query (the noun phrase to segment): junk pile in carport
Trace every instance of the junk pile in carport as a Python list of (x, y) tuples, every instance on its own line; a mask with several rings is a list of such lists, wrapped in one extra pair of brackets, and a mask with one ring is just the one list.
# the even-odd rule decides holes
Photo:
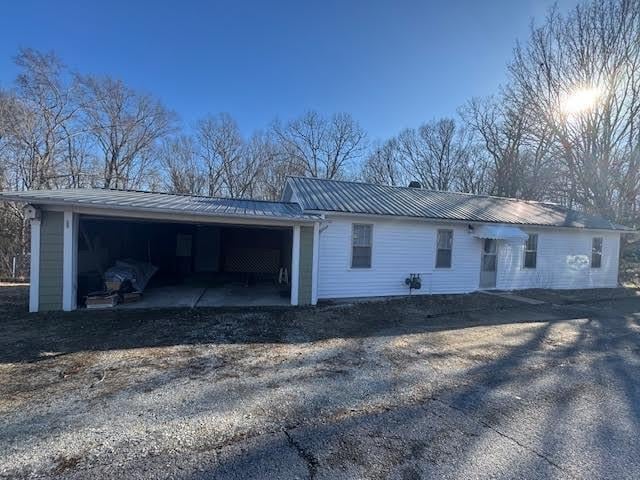
[(144, 290), (152, 276), (159, 270), (153, 264), (130, 260), (119, 260), (104, 273), (104, 291), (89, 293), (86, 299), (86, 305), (88, 309), (112, 308), (119, 303), (131, 303), (140, 300)]

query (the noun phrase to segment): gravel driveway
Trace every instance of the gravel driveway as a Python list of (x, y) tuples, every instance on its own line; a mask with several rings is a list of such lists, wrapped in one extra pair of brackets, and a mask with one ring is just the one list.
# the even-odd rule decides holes
[(258, 311), (225, 311), (202, 310), (93, 312), (29, 315), (23, 313), (24, 289), (0, 288), (3, 333), (0, 342), (0, 477), (15, 478), (367, 478), (636, 478), (640, 468), (640, 322), (640, 300), (636, 297), (533, 306), (485, 295), (421, 298), (349, 305), (329, 305), (313, 309)]

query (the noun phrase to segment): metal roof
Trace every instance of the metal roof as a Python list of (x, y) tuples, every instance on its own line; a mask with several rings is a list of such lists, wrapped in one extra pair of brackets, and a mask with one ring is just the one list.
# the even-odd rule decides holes
[(475, 222), (483, 222), (528, 225), (620, 230), (632, 230), (626, 227), (615, 224), (604, 218), (565, 208), (555, 204), (522, 200), (510, 198), (428, 190), (419, 188), (397, 187), (365, 183), (298, 177), (289, 177), (289, 183), (302, 207), (305, 211), (334, 212), (428, 218)]
[(209, 197), (110, 189), (59, 189), (57, 190), (35, 190), (19, 192), (0, 192), (0, 200), (30, 203), (37, 205), (66, 205), (80, 207), (174, 213), (193, 215), (235, 217), (256, 217), (268, 219), (279, 219), (305, 221), (318, 219), (319, 215), (305, 214), (299, 205), (295, 203)]

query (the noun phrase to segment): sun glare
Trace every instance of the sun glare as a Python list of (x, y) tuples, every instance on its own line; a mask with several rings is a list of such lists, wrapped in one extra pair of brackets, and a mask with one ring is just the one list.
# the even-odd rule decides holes
[(571, 115), (578, 114), (589, 110), (595, 106), (602, 93), (601, 89), (597, 87), (593, 87), (591, 88), (583, 88), (577, 89), (569, 93), (565, 98), (562, 104), (562, 109), (564, 113)]

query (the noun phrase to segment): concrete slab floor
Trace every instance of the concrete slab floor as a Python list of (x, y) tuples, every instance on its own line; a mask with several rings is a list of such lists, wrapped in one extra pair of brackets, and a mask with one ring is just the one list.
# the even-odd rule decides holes
[(136, 302), (118, 305), (116, 308), (124, 309), (139, 308), (162, 308), (183, 307), (190, 308), (194, 307), (205, 290), (205, 287), (197, 286), (178, 285), (176, 286), (169, 286), (150, 288), (145, 291), (141, 300)]
[(271, 285), (259, 285), (247, 287), (240, 285), (228, 285), (212, 287), (181, 285), (151, 288), (147, 289), (140, 301), (127, 304), (120, 304), (115, 308), (122, 309), (149, 308), (171, 308), (175, 307), (182, 308), (209, 307), (234, 306), (285, 306), (290, 305), (290, 298), (281, 297), (275, 286)]
[(531, 305), (541, 305), (547, 302), (540, 300), (522, 296), (511, 292), (505, 291), (497, 291), (481, 291), (479, 292), (487, 295), (491, 295), (513, 300), (517, 301)]
[(265, 285), (246, 286), (238, 285), (228, 285), (217, 287), (207, 288), (203, 295), (197, 303), (197, 307), (238, 306), (285, 306), (290, 305), (290, 297), (282, 297), (277, 289), (274, 285), (265, 284)]

